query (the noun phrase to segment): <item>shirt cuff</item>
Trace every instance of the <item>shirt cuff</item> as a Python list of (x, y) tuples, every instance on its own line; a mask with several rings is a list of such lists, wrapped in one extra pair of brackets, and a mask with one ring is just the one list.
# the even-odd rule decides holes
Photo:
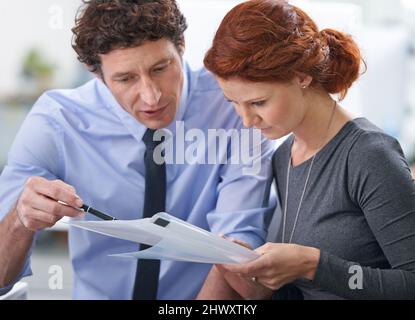
[(23, 277), (31, 276), (32, 275), (32, 271), (29, 265), (28, 260), (22, 272), (10, 285), (9, 285), (3, 288), (0, 288), (0, 296), (2, 296), (6, 294), (11, 291), (16, 283), (20, 281)]
[(327, 252), (321, 251), (320, 254), (320, 258), (319, 262), (313, 282), (316, 286), (322, 289), (344, 298), (347, 291), (349, 287), (348, 283), (350, 275), (348, 272), (348, 268), (354, 264), (354, 263), (346, 261), (335, 256), (334, 256)]

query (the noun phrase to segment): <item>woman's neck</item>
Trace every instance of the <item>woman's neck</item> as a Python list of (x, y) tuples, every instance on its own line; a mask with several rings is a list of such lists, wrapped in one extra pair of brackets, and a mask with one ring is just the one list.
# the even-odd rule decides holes
[(297, 128), (293, 131), (295, 138), (291, 151), (292, 157), (292, 164), (295, 166), (309, 159), (325, 146), (339, 131), (348, 121), (352, 119), (352, 116), (344, 111), (329, 95), (315, 95), (314, 97), (310, 97), (307, 111), (303, 120)]

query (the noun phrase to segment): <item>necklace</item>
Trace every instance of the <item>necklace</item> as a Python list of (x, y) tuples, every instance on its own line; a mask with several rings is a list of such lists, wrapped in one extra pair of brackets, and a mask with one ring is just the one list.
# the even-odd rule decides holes
[[(288, 243), (291, 243), (296, 228), (299, 215), (303, 200), (307, 187), (313, 165), (318, 151), (313, 155), (306, 178), (302, 193), (300, 199), (295, 218), (292, 231), (291, 232)], [(292, 158), (291, 147), (290, 150), (290, 155), (288, 163), (287, 173), (286, 188), (283, 216), (282, 242), (283, 244), (285, 241), (286, 223), (287, 211), (287, 207), (289, 191), (289, 183), (291, 167)], [(326, 133), (322, 143), (318, 150), (322, 147), (326, 139), (331, 125), (333, 120), (337, 104), (336, 100), (333, 107), (333, 108), (328, 126), (326, 130)]]

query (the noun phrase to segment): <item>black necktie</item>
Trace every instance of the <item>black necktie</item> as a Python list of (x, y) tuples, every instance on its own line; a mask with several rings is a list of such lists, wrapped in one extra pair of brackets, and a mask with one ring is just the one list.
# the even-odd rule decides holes
[[(148, 129), (143, 137), (143, 141), (146, 146), (146, 151), (144, 156), (145, 168), (145, 197), (143, 218), (148, 218), (157, 213), (165, 211), (166, 185), (166, 174), (165, 163), (161, 164), (157, 164), (154, 160), (154, 149), (163, 141), (154, 141), (153, 137), (155, 130)], [(153, 300), (157, 299), (158, 282), (160, 266), (160, 260), (143, 260), (138, 260), (136, 276), (133, 294), (133, 300)], [(141, 245), (139, 250), (144, 250), (150, 248), (148, 245)]]

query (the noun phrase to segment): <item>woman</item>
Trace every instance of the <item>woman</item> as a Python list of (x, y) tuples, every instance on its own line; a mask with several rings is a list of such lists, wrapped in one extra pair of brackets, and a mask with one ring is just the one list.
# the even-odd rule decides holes
[(225, 17), (205, 58), (205, 66), (215, 74), (227, 98), (231, 100), (247, 127), (257, 127), (268, 139), (277, 139), (292, 133), (276, 152), (273, 164), (282, 219), (281, 227), (275, 243), (269, 243), (255, 250), (263, 256), (246, 264), (220, 266), (213, 268), (198, 298), (270, 298), (274, 291), (274, 298), (335, 299), (415, 299), (415, 186), (407, 163), (398, 142), (384, 133), (365, 118), (355, 119), (332, 98), (331, 94), (339, 94), (340, 102), (358, 77), (362, 59), (358, 47), (351, 37), (335, 30), (327, 29), (319, 31), (315, 23), (300, 9), (283, 1), (271, 0), (253, 0), (238, 5)]

